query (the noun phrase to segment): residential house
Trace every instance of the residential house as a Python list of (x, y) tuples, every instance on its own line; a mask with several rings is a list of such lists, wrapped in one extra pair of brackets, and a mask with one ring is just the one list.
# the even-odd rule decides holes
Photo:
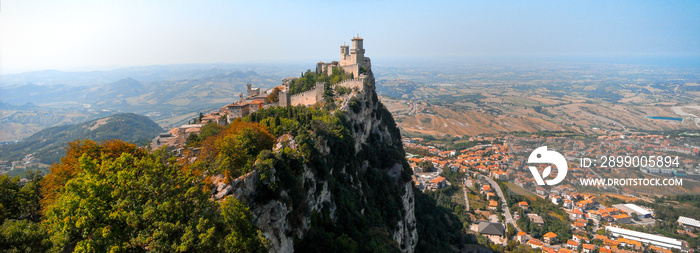
[(493, 191), (490, 185), (488, 184), (484, 184), (481, 189), (480, 193), (482, 194), (486, 194), (487, 192), (491, 192)]
[(493, 211), (497, 210), (498, 206), (498, 202), (494, 200), (490, 200), (489, 203), (489, 207), (487, 207), (491, 210), (495, 210)]
[(502, 224), (497, 222), (480, 221), (478, 231), (481, 234), (488, 235), (492, 235), (502, 237), (505, 235), (505, 230)]
[(487, 192), (486, 195), (486, 200), (495, 200), (496, 198), (496, 194), (493, 192)]
[(541, 227), (542, 225), (543, 227), (544, 223), (543, 219), (539, 215), (534, 213), (529, 213), (531, 214), (527, 214), (529, 219), (537, 225)]
[(545, 246), (542, 247), (542, 252), (549, 253), (558, 253), (558, 251), (556, 249)]
[(546, 189), (545, 189), (542, 187), (538, 186), (537, 188), (536, 186), (536, 194), (541, 195), (546, 195), (547, 193)]
[(536, 249), (541, 249), (544, 245), (540, 240), (534, 239), (530, 239), (527, 243), (531, 248)]
[(524, 210), (528, 210), (529, 208), (529, 204), (527, 202), (523, 201), (522, 201), (518, 203), (521, 209), (522, 208)]
[(631, 217), (628, 215), (624, 213), (620, 214), (614, 215), (612, 215), (613, 219), (616, 223), (625, 224), (633, 223), (632, 222)]
[(564, 246), (571, 249), (577, 249), (579, 244), (579, 243), (573, 240), (568, 240), (566, 244)]
[(556, 238), (557, 236), (556, 234), (552, 232), (549, 232), (542, 236), (544, 242), (550, 244), (552, 244), (556, 242)]
[(551, 202), (556, 205), (558, 205), (561, 201), (561, 197), (557, 195), (550, 195)]
[(589, 238), (583, 235), (573, 235), (571, 239), (579, 243), (584, 243), (584, 242), (588, 243), (590, 242)]
[(528, 238), (527, 234), (525, 232), (521, 231), (517, 233), (516, 238), (517, 241), (522, 244), (522, 243), (526, 242), (526, 241)]
[(435, 185), (436, 187), (436, 189), (441, 189), (446, 187), (447, 186), (447, 182), (446, 178), (442, 177), (443, 176), (438, 176), (438, 177), (430, 181), (430, 183)]

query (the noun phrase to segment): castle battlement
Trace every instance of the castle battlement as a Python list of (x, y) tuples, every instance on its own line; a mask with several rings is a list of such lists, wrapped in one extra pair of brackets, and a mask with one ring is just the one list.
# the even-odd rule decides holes
[(351, 89), (357, 88), (359, 90), (363, 90), (364, 78), (355, 78), (353, 79), (348, 79), (336, 84), (336, 86), (340, 86)]
[(283, 96), (289, 96), (285, 101), (284, 103), (290, 103), (288, 104), (282, 104), (282, 100), (280, 100), (280, 105), (283, 106), (289, 105), (294, 106), (299, 105), (303, 105), (307, 106), (312, 105), (323, 99), (323, 94), (325, 91), (325, 83), (321, 82), (317, 82), (314, 88), (310, 90), (306, 91), (290, 96), (285, 92), (280, 95)]

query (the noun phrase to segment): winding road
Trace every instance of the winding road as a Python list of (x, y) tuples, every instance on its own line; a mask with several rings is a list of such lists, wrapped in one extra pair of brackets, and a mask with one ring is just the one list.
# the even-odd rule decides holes
[(464, 197), (466, 204), (466, 210), (467, 212), (470, 211), (470, 208), (468, 196), (466, 188), (466, 178), (463, 178), (463, 191)]
[(502, 201), (503, 209), (502, 209), (505, 214), (506, 220), (506, 222), (511, 224), (516, 228), (519, 233), (521, 230), (517, 225), (511, 214), (505, 198), (500, 187), (495, 181), (488, 177), (481, 175), (479, 176), (482, 177), (486, 179), (492, 187), (494, 189), (496, 189), (496, 193), (498, 196)]

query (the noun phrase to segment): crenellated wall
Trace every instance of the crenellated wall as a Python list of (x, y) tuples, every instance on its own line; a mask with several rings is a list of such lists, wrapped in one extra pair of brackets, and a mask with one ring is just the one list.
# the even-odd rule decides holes
[(325, 83), (317, 82), (315, 88), (307, 91), (290, 96), (289, 105), (294, 106), (299, 105), (303, 105), (307, 106), (312, 105), (323, 99), (323, 94), (325, 90)]
[(359, 78), (354, 78), (356, 79), (351, 79), (345, 80), (337, 84), (336, 85), (352, 89), (355, 88), (356, 88), (359, 90), (363, 90), (363, 80), (365, 79)]
[(317, 101), (316, 93), (316, 89), (312, 89), (312, 90), (307, 91), (297, 94), (290, 96), (290, 104), (291, 106), (302, 105), (306, 105), (306, 106), (315, 104)]

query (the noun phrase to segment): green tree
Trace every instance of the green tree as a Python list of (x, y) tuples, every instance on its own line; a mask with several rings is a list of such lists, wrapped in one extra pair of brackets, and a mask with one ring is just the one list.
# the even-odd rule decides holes
[[(70, 179), (52, 204), (46, 207), (44, 224), (47, 228), (54, 251), (72, 251), (83, 252), (102, 251), (213, 252), (223, 251), (227, 241), (241, 241), (246, 248), (255, 249), (265, 249), (261, 237), (243, 238), (255, 230), (249, 220), (242, 220), (218, 213), (219, 206), (209, 199), (210, 193), (201, 176), (179, 166), (161, 163), (168, 157), (157, 157), (153, 154), (138, 158), (129, 153), (122, 153), (118, 158), (102, 157), (98, 159), (91, 158), (86, 154), (80, 157), (78, 164), (82, 169), (74, 178)], [(220, 208), (226, 213), (239, 214), (229, 211), (229, 206), (225, 205)]]
[(219, 126), (217, 122), (212, 122), (205, 124), (200, 130), (200, 139), (203, 140), (211, 136), (215, 136), (223, 130), (223, 127)]
[(29, 172), (27, 175), (28, 181), (25, 183), (20, 182), (19, 176), (12, 178), (6, 175), (0, 175), (0, 223), (4, 222), (7, 219), (29, 219), (38, 222), (39, 220), (41, 193), (40, 182), (42, 178), (40, 174), (33, 172)]
[(515, 236), (515, 231), (516, 231), (514, 226), (510, 223), (508, 223), (507, 226), (506, 234), (506, 238), (511, 238), (514, 234)]
[(272, 135), (266, 132), (253, 128), (247, 127), (242, 129), (237, 133), (224, 136), (222, 140), (216, 142), (216, 146), (219, 151), (218, 162), (219, 160), (219, 166), (217, 171), (222, 172), (228, 172), (228, 176), (235, 177), (244, 174), (252, 170), (255, 159), (262, 150), (271, 149), (274, 139)]
[(188, 135), (185, 142), (185, 146), (188, 147), (195, 147), (199, 145), (201, 141), (201, 139), (197, 133), (192, 133)]
[(226, 225), (225, 238), (220, 242), (219, 247), (227, 252), (267, 252), (267, 248), (269, 243), (260, 230), (253, 225), (253, 217), (248, 208), (233, 197), (229, 197), (220, 203), (221, 217)]
[(40, 207), (41, 193), (40, 182), (42, 178), (39, 173), (29, 172), (27, 176), (29, 180), (25, 183), (20, 182), (18, 177), (11, 178), (5, 175), (0, 176), (0, 224), (0, 252), (42, 252), (47, 249), (47, 245), (44, 241), (46, 238), (46, 233), (38, 223), (40, 216), (41, 205)]
[(40, 224), (27, 220), (7, 220), (0, 227), (0, 252), (46, 252), (49, 248), (49, 243), (46, 239), (46, 232)]
[(434, 172), (435, 170), (435, 168), (432, 162), (430, 161), (424, 160), (426, 161), (421, 161), (420, 165), (418, 165), (422, 168), (424, 172)]

